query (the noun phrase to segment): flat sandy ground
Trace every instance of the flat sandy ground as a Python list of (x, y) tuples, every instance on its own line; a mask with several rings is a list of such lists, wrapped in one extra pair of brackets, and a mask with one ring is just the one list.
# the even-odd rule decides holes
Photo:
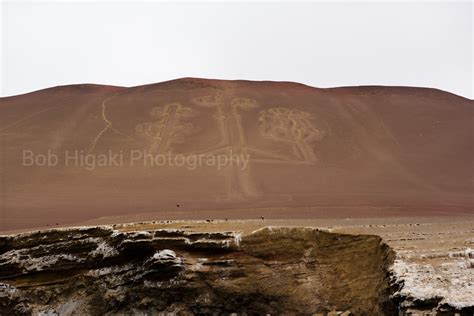
[[(141, 230), (167, 228), (209, 232), (216, 231), (240, 231), (245, 235), (258, 229), (268, 226), (276, 226), (313, 227), (336, 232), (355, 234), (372, 234), (379, 235), (387, 241), (393, 240), (390, 236), (395, 235), (401, 237), (421, 234), (425, 236), (423, 239), (425, 243), (430, 243), (430, 239), (435, 236), (448, 235), (452, 236), (461, 235), (474, 238), (474, 214), (461, 216), (392, 217), (348, 218), (292, 219), (286, 216), (281, 219), (269, 218), (265, 217), (261, 218), (261, 214), (267, 215), (266, 212), (254, 212), (255, 219), (232, 219), (230, 215), (228, 220), (223, 218), (217, 219), (200, 220), (194, 219), (181, 219), (175, 214), (168, 220), (153, 220), (153, 214), (143, 214), (109, 217), (103, 217), (70, 225), (46, 226), (17, 230), (3, 231), (2, 234), (12, 234), (36, 230), (40, 230), (73, 226), (90, 226), (116, 224), (118, 229), (131, 230)], [(200, 218), (204, 217), (201, 213)]]

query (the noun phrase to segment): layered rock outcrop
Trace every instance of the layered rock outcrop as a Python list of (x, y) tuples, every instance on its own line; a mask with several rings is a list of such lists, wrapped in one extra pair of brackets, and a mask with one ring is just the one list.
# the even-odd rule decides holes
[[(174, 229), (156, 224), (140, 225), (118, 225), (59, 229), (12, 235), (0, 237), (0, 315), (97, 315), (138, 314), (157, 315), (161, 313), (190, 314), (221, 314), (364, 315), (474, 315), (474, 299), (472, 295), (472, 251), (437, 253), (413, 251), (389, 241), (394, 250), (388, 246), (381, 237), (374, 235), (330, 232), (313, 228), (267, 227), (245, 234), (235, 231), (202, 232), (184, 228)], [(441, 259), (439, 266), (432, 260)], [(454, 260), (444, 260), (444, 255)], [(432, 261), (423, 261), (426, 256)]]
[(242, 237), (234, 232), (203, 233), (166, 229), (143, 231), (122, 231), (107, 227), (93, 227), (55, 230), (2, 237), (0, 241), (0, 308), (2, 314), (19, 315), (43, 314), (76, 315), (84, 314), (97, 315), (124, 313), (148, 313), (171, 312), (183, 314), (228, 314), (232, 313), (263, 314), (306, 314), (338, 311), (360, 315), (366, 314), (391, 315), (395, 307), (390, 300), (388, 267), (393, 257), (391, 250), (377, 236), (336, 234), (309, 228), (266, 228)]

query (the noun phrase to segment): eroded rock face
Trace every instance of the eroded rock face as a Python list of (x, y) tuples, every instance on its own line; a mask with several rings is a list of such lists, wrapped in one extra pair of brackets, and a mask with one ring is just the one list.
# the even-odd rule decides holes
[(404, 315), (474, 315), (474, 251), (470, 248), (461, 251), (447, 252), (434, 252), (427, 249), (423, 252), (410, 250), (397, 251), (396, 259), (391, 267), (392, 285), (395, 290), (392, 294), (392, 298)]
[(395, 255), (377, 236), (338, 234), (307, 228), (266, 228), (242, 237), (236, 232), (202, 233), (181, 230), (161, 229), (145, 231), (121, 231), (108, 227), (95, 227), (55, 230), (2, 237), (0, 241), (0, 309), (2, 314), (29, 315), (49, 314), (72, 315), (110, 315), (120, 313), (146, 313), (173, 312), (183, 314), (229, 314), (234, 312), (252, 314), (305, 314), (344, 311), (359, 315), (393, 315), (397, 307), (390, 301), (389, 267)]

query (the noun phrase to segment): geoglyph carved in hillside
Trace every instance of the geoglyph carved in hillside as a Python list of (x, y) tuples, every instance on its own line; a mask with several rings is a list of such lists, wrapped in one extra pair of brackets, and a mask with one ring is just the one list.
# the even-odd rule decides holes
[(314, 127), (311, 121), (311, 114), (307, 112), (296, 110), (292, 110), (282, 107), (276, 107), (260, 112), (259, 115), (260, 131), (263, 136), (269, 138), (282, 142), (287, 143), (293, 148), (293, 152), (302, 160), (308, 162), (315, 162), (317, 159), (312, 148), (310, 146), (311, 142), (321, 139), (323, 135), (321, 131)]
[[(193, 99), (194, 103), (202, 107), (215, 108), (214, 118), (217, 122), (221, 136), (221, 141), (213, 148), (202, 151), (201, 154), (218, 154), (232, 150), (234, 154), (250, 157), (250, 161), (262, 163), (312, 164), (317, 160), (310, 143), (322, 137), (322, 132), (314, 127), (309, 113), (280, 107), (259, 112), (260, 131), (263, 136), (285, 143), (292, 147), (294, 155), (289, 156), (250, 146), (247, 142), (241, 116), (239, 111), (259, 108), (256, 100), (242, 97), (227, 98), (222, 95), (209, 95)], [(231, 170), (231, 174), (227, 178), (229, 191), (231, 196), (257, 196), (258, 192), (255, 185), (251, 179), (249, 167), (243, 171)]]
[[(280, 107), (276, 107), (260, 111), (258, 115), (260, 134), (264, 137), (281, 143), (292, 150), (286, 154), (260, 148), (248, 144), (242, 120), (241, 112), (259, 108), (256, 100), (243, 97), (231, 97), (221, 94), (199, 96), (190, 100), (199, 107), (213, 109), (213, 117), (217, 123), (220, 140), (216, 145), (196, 152), (181, 154), (216, 155), (227, 155), (231, 153), (240, 157), (248, 157), (253, 163), (308, 164), (316, 163), (317, 159), (310, 143), (322, 138), (323, 132), (313, 125), (311, 114), (306, 112)], [(152, 108), (149, 114), (153, 120), (136, 125), (135, 133), (148, 141), (148, 154), (165, 154), (172, 153), (172, 145), (185, 142), (186, 137), (196, 132), (199, 128), (192, 123), (191, 119), (199, 115), (199, 111), (191, 107), (184, 106), (180, 103), (171, 103)], [(243, 170), (237, 170), (238, 166), (231, 166), (226, 172), (226, 182), (229, 198), (257, 197), (259, 193), (254, 182), (251, 178), (249, 165)], [(112, 124), (104, 115), (104, 119), (107, 123), (106, 127), (95, 140), (91, 150), (95, 147), (98, 138), (106, 131), (112, 128)], [(105, 115), (105, 103), (102, 109)]]
[(196, 127), (191, 122), (185, 121), (198, 115), (198, 111), (191, 108), (183, 106), (179, 103), (172, 103), (162, 106), (154, 107), (150, 112), (150, 116), (155, 119), (154, 121), (142, 123), (136, 126), (135, 131), (149, 140), (150, 144), (148, 151), (151, 153), (166, 153), (170, 151), (171, 144), (176, 143), (182, 143), (186, 136), (196, 131)]
[(255, 100), (247, 98), (233, 98), (229, 100), (220, 95), (212, 95), (195, 98), (193, 102), (199, 106), (206, 107), (215, 108), (215, 112), (214, 117), (217, 121), (221, 135), (221, 141), (214, 148), (202, 151), (204, 153), (215, 153), (228, 150), (231, 146), (233, 150), (254, 153), (257, 158), (251, 160), (260, 162), (285, 163), (313, 163), (317, 160), (313, 150), (310, 146), (312, 142), (319, 140), (323, 137), (323, 132), (315, 127), (312, 122), (312, 117), (310, 113), (297, 110), (292, 110), (282, 107), (277, 107), (262, 111), (259, 114), (260, 131), (262, 136), (287, 144), (293, 148), (294, 155), (290, 156), (274, 153), (247, 145), (244, 129), (239, 112), (240, 108), (246, 110), (257, 108), (258, 106)]
[[(233, 98), (229, 100), (221, 95), (209, 96), (204, 96), (193, 99), (193, 102), (197, 105), (203, 107), (215, 108), (214, 118), (216, 119), (221, 136), (221, 141), (213, 148), (198, 152), (201, 154), (226, 154), (230, 152), (235, 155), (248, 157), (247, 145), (239, 111), (239, 109), (250, 109), (258, 107), (257, 101), (246, 98)], [(258, 196), (258, 193), (255, 184), (251, 181), (249, 167), (243, 170), (237, 170), (234, 166), (227, 171), (226, 182), (229, 198), (237, 198)]]

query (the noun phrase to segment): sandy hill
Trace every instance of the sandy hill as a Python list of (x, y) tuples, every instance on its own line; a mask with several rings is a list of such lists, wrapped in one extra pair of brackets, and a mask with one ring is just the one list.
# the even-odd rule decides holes
[[(474, 204), (473, 127), (474, 101), (435, 89), (373, 86), (320, 89), (295, 83), (279, 82), (228, 81), (185, 78), (156, 84), (128, 88), (96, 85), (76, 85), (56, 87), (12, 97), (0, 98), (1, 210), (0, 226), (1, 230), (77, 222), (105, 216), (152, 213), (161, 218), (174, 217), (191, 218), (208, 217), (211, 213), (222, 218), (243, 218), (265, 216), (300, 218), (463, 214), (472, 213)], [(52, 166), (40, 166), (44, 161), (37, 155), (49, 152), (59, 160), (50, 159)], [(34, 166), (23, 166), (25, 150), (38, 159)], [(221, 165), (231, 153), (234, 159), (219, 167), (214, 159), (221, 159)], [(120, 153), (119, 159), (103, 158)], [(81, 157), (88, 160), (80, 166)]]

